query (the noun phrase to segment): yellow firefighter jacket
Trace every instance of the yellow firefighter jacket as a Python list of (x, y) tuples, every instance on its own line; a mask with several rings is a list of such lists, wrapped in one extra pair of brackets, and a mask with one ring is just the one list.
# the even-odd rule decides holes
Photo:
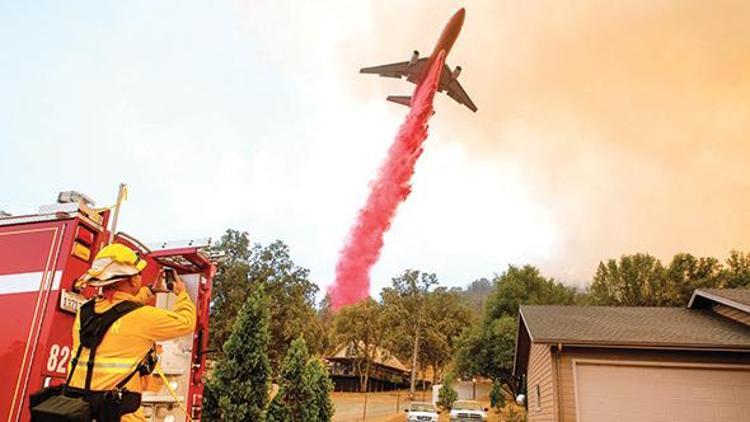
[[(155, 341), (162, 341), (186, 335), (194, 331), (196, 319), (196, 309), (186, 291), (179, 294), (173, 311), (166, 310), (146, 305), (126, 314), (112, 325), (97, 348), (91, 385), (91, 390), (109, 390), (133, 371), (154, 345)], [(118, 303), (127, 300), (142, 303), (151, 296), (150, 289), (143, 287), (136, 296), (121, 292), (115, 292), (112, 301), (98, 300), (95, 304), (95, 313), (103, 313)], [(89, 349), (84, 348), (71, 382), (71, 386), (84, 388)], [(72, 332), (73, 342), (72, 351), (77, 351), (79, 344), (80, 312), (76, 317)], [(143, 388), (140, 376), (134, 376), (125, 387), (130, 391), (141, 392)], [(122, 416), (122, 422), (146, 421), (141, 408), (138, 412)]]

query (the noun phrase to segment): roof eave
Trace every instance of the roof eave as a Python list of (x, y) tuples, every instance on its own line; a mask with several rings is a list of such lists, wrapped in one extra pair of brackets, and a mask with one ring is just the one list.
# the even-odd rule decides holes
[(735, 301), (730, 299), (707, 292), (700, 289), (695, 289), (688, 304), (688, 308), (692, 308), (694, 304), (696, 297), (699, 296), (712, 301), (740, 310), (747, 313), (750, 313), (750, 306)]
[(533, 343), (542, 344), (561, 344), (570, 347), (590, 347), (613, 348), (638, 349), (676, 350), (695, 351), (743, 352), (750, 352), (750, 345), (726, 345), (722, 346), (699, 344), (660, 343), (611, 342), (589, 341), (562, 339), (536, 339)]
[(513, 365), (512, 373), (517, 376), (519, 351), (519, 344), (521, 337), (521, 326), (523, 328), (529, 338), (528, 346), (530, 350), (531, 345), (535, 340), (531, 333), (530, 329), (529, 329), (524, 316), (523, 315), (523, 306), (520, 305), (518, 315), (518, 323), (519, 329), (517, 330), (514, 354)]

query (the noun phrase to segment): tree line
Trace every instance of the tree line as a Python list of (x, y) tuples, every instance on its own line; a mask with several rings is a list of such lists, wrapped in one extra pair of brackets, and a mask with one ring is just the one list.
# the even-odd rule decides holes
[[(684, 306), (695, 288), (750, 286), (750, 254), (733, 251), (725, 261), (683, 253), (675, 255), (667, 265), (647, 254), (635, 254), (600, 262), (587, 289), (576, 289), (545, 276), (534, 266), (511, 266), (493, 277), (476, 279), (464, 288), (440, 286), (437, 275), (416, 270), (407, 270), (393, 278), (378, 296), (332, 313), (327, 297), (316, 303), (320, 288), (310, 280), (309, 271), (295, 264), (286, 245), (279, 240), (268, 245), (252, 244), (247, 233), (229, 229), (213, 249), (224, 255), (214, 278), (211, 312), (211, 349), (216, 368), (209, 384), (211, 394), (222, 410), (239, 398), (237, 388), (223, 390), (213, 380), (241, 379), (263, 390), (272, 382), (281, 387), (272, 402), (262, 400), (254, 406), (270, 420), (317, 420), (308, 415), (300, 419), (297, 410), (287, 408), (301, 397), (313, 397), (313, 387), (297, 380), (329, 378), (321, 359), (345, 345), (353, 352), (361, 389), (366, 390), (373, 365), (385, 353), (391, 354), (411, 369), (410, 388), (415, 391), (417, 379), (429, 368), (433, 384), (448, 376), (467, 379), (480, 376), (494, 380), (496, 398), (523, 390), (523, 380), (514, 379), (511, 373), (516, 334), (518, 308), (520, 304), (570, 304), (624, 306)], [(256, 340), (237, 336), (243, 331), (242, 315), (257, 305), (261, 303), (267, 313), (267, 327), (255, 332)], [(234, 356), (244, 356), (236, 350), (263, 344), (265, 358), (232, 360)], [(248, 364), (267, 381), (258, 380), (228, 368)], [(326, 409), (328, 405), (320, 401), (317, 408)], [(316, 409), (309, 402), (305, 409)]]
[(647, 254), (637, 254), (624, 256), (617, 260), (611, 259), (599, 264), (588, 292), (588, 298), (591, 304), (623, 306), (684, 306), (696, 288), (734, 288), (747, 286), (750, 278), (750, 254), (732, 250), (724, 263), (713, 257), (696, 257), (687, 253), (676, 254), (667, 265), (662, 264), (658, 259)]

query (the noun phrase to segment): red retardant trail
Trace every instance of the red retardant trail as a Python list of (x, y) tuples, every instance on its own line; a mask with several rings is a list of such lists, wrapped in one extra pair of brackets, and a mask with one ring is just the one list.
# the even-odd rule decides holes
[(427, 137), (427, 122), (433, 114), (433, 100), (438, 84), (446, 53), (442, 50), (432, 63), (425, 78), (416, 88), (412, 98), (410, 111), (391, 147), (377, 177), (370, 185), (370, 194), (364, 207), (359, 211), (357, 219), (350, 232), (345, 246), (340, 253), (336, 269), (336, 280), (328, 289), (332, 308), (336, 310), (343, 306), (355, 303), (368, 296), (370, 283), (369, 273), (371, 268), (378, 260), (383, 243), (383, 235), (390, 228), (392, 220), (399, 204), (406, 200), (411, 191), (410, 181), (414, 171), (415, 163), (423, 151), (423, 144)]

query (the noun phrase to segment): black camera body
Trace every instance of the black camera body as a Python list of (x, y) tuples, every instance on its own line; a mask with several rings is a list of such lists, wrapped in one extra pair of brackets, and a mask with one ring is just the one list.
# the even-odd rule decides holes
[(167, 289), (167, 290), (172, 291), (174, 286), (175, 276), (175, 272), (174, 268), (164, 267), (164, 275), (165, 285)]

